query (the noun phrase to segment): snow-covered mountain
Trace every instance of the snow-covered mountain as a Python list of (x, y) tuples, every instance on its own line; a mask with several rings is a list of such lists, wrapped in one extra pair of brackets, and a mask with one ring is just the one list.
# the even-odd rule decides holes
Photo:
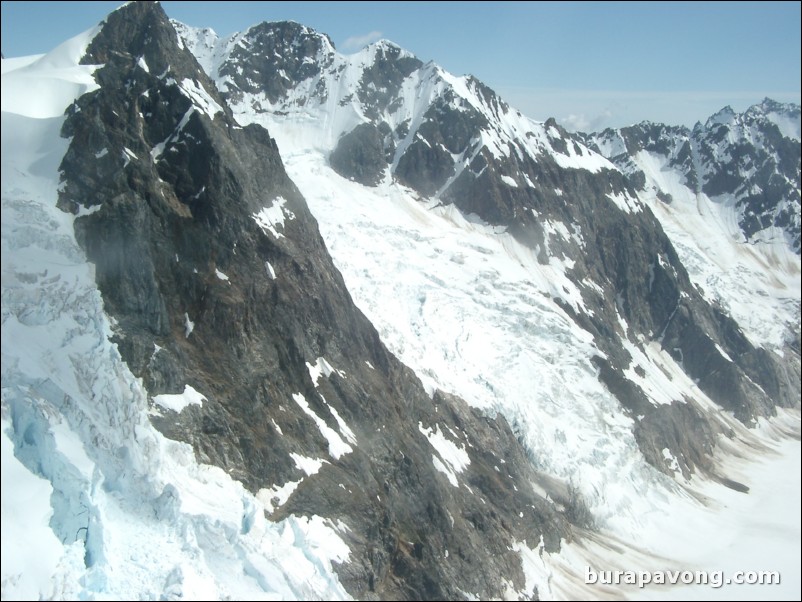
[(658, 188), (664, 202), (672, 203), (673, 195), (664, 181), (655, 181), (650, 168), (656, 164), (678, 174), (678, 183), (694, 194), (704, 195), (717, 204), (726, 206), (732, 214), (732, 220), (749, 243), (785, 242), (799, 255), (800, 251), (800, 199), (799, 192), (800, 170), (800, 109), (798, 105), (778, 103), (766, 98), (763, 102), (738, 115), (728, 106), (709, 118), (704, 124), (699, 123), (692, 129), (644, 123), (619, 130), (609, 130), (587, 137), (588, 142), (647, 190)]
[[(735, 319), (754, 345), (781, 349), (789, 334), (799, 331), (798, 256), (800, 252), (800, 107), (766, 100), (738, 115), (728, 106), (692, 130), (649, 123), (583, 136), (590, 146), (612, 160), (629, 177), (639, 196), (647, 201), (671, 239), (691, 277), (707, 299), (720, 306)], [(759, 297), (761, 311), (755, 312), (754, 302)]]
[[(782, 437), (799, 435), (799, 108), (769, 104), (686, 131), (661, 126), (580, 137), (521, 115), (475, 78), (454, 76), (385, 40), (342, 56), (327, 37), (296, 23), (264, 23), (225, 39), (168, 20), (158, 3), (136, 2), (116, 10), (104, 23), (42, 57), (3, 60), (3, 335), (3, 597), (364, 598), (445, 599), (619, 595), (581, 582), (585, 565), (615, 568), (711, 567), (727, 542), (706, 536), (718, 529), (722, 504), (741, 509), (756, 472), (734, 464), (734, 457), (788, 448)], [(792, 528), (772, 556), (792, 571), (799, 521), (780, 509), (772, 519)], [(681, 159), (683, 134), (692, 150), (690, 162)]]

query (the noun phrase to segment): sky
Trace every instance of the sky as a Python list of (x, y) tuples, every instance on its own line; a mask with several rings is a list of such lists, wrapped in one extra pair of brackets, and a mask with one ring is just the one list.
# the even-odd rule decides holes
[[(690, 126), (729, 105), (739, 112), (769, 96), (777, 101), (800, 103), (801, 3), (795, 2), (299, 2), (161, 2), (169, 16), (192, 26), (210, 27), (223, 37), (263, 21), (294, 20), (329, 35), (340, 52), (353, 53), (365, 44), (385, 37), (426, 61), (433, 60), (453, 74), (473, 74), (530, 117), (541, 121), (553, 116), (568, 129), (585, 131), (624, 126), (644, 120)], [(2, 1), (2, 49), (4, 56), (13, 57), (47, 52), (61, 42), (97, 24), (121, 2), (42, 2)]]

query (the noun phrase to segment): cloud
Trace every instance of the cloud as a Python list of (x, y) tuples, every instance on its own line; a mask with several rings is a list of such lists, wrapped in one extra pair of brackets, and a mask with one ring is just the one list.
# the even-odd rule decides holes
[(614, 115), (611, 110), (605, 109), (600, 114), (588, 119), (584, 113), (578, 114), (570, 114), (565, 117), (556, 120), (569, 131), (577, 132), (585, 132), (600, 131), (613, 121)]
[(383, 35), (381, 31), (372, 31), (363, 35), (361, 35), (348, 37), (341, 45), (341, 49), (345, 51), (352, 50), (356, 51), (373, 42), (381, 39)]
[(587, 131), (590, 122), (583, 113), (579, 115), (571, 114), (566, 117), (559, 119), (559, 123), (569, 131)]

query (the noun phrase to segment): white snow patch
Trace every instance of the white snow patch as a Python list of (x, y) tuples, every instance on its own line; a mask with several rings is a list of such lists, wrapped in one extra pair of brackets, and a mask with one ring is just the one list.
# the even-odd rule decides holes
[(185, 325), (185, 337), (188, 338), (191, 334), (195, 328), (195, 324), (189, 317), (188, 313), (185, 312), (184, 316), (185, 320), (184, 327)]
[(265, 488), (261, 489), (257, 492), (256, 497), (268, 513), (272, 514), (274, 512), (286, 503), (297, 488), (303, 482), (303, 478), (296, 481), (290, 481), (280, 486), (275, 484), (269, 488)]
[(322, 466), (326, 461), (321, 459), (311, 458), (294, 453), (289, 453), (295, 463), (297, 468), (305, 472), (307, 476), (317, 474)]
[(265, 232), (269, 232), (276, 238), (282, 238), (284, 235), (277, 230), (279, 226), (282, 230), (285, 223), (285, 219), (294, 219), (294, 214), (286, 206), (287, 200), (280, 196), (275, 199), (270, 207), (264, 207), (257, 213), (252, 216), (257, 223)]
[(671, 452), (669, 448), (664, 448), (662, 451), (663, 458), (667, 461), (670, 470), (674, 472), (679, 472), (680, 470), (679, 464), (677, 459)]
[(515, 188), (519, 187), (518, 186), (517, 182), (511, 177), (506, 175), (501, 175), (500, 177), (503, 182), (509, 186)]
[(603, 170), (616, 170), (615, 166), (606, 158), (581, 146), (582, 153), (577, 153), (575, 149), (573, 141), (566, 141), (567, 154), (552, 150), (551, 154), (556, 163), (561, 167), (572, 169), (581, 169), (589, 171), (593, 173), (597, 173)]
[(229, 281), (229, 277), (224, 273), (218, 269), (216, 267), (215, 270), (215, 274), (217, 278), (223, 281)]
[(339, 434), (329, 427), (312, 409), (303, 394), (297, 393), (292, 396), (294, 400), (301, 408), (315, 423), (321, 433), (328, 442), (329, 452), (334, 459), (338, 459), (342, 456), (353, 451), (352, 447), (343, 441)]
[(325, 398), (321, 397), (326, 404), (330, 412), (337, 423), (341, 433), (352, 445), (357, 445), (357, 440), (353, 431), (342, 418), (334, 407), (327, 403)]
[(166, 409), (179, 413), (185, 408), (190, 405), (195, 405), (202, 406), (202, 402), (207, 398), (189, 385), (185, 385), (184, 392), (177, 394), (164, 394), (152, 396), (154, 403)]
[(212, 120), (217, 113), (224, 113), (223, 109), (209, 94), (202, 85), (193, 79), (186, 78), (178, 85), (188, 98), (190, 98), (195, 106), (207, 115)]
[(332, 367), (330, 363), (323, 357), (318, 357), (314, 365), (306, 361), (306, 364), (310, 377), (315, 384), (317, 386), (321, 377), (329, 378), (332, 374), (336, 374), (342, 378), (346, 378), (345, 373)]
[(138, 160), (137, 155), (130, 149), (124, 146), (123, 150), (122, 157), (124, 161), (124, 167), (129, 164), (131, 160)]
[(640, 212), (642, 209), (640, 202), (625, 192), (621, 192), (619, 193), (609, 193), (605, 196), (612, 201), (618, 208), (627, 213), (633, 213)]
[[(425, 435), (432, 446), (438, 452), (439, 458), (433, 455), (433, 461), (435, 468), (447, 475), (452, 485), (457, 487), (457, 481), (454, 473), (462, 473), (470, 463), (470, 459), (465, 449), (464, 445), (460, 448), (453, 442), (446, 438), (441, 431), (439, 425), (435, 425), (435, 429), (429, 428), (424, 428), (420, 421), (418, 427), (421, 433)], [(447, 468), (440, 460), (440, 457), (447, 464)]]
[(527, 599), (532, 599), (536, 591), (540, 600), (553, 600), (551, 588), (552, 572), (543, 558), (544, 548), (543, 536), (535, 548), (530, 548), (525, 541), (520, 542), (514, 541), (511, 549), (521, 555), (521, 566), (523, 570), (525, 579), (525, 587), (520, 593)]
[[(319, 386), (320, 379), (324, 377), (329, 378), (332, 374), (336, 374), (344, 379), (347, 378), (345, 373), (332, 367), (330, 363), (323, 357), (318, 357), (314, 365), (308, 362), (306, 364), (309, 374), (316, 387)], [(327, 407), (337, 423), (341, 433), (351, 444), (356, 445), (357, 441), (355, 436), (352, 430), (342, 418), (335, 408), (328, 403), (323, 395), (319, 394), (321, 399)]]
[(715, 347), (719, 353), (720, 353), (723, 358), (732, 363), (733, 361), (729, 355), (726, 352), (720, 345), (716, 343)]
[(457, 478), (453, 470), (445, 465), (440, 458), (436, 455), (432, 455), (432, 460), (434, 468), (439, 472), (443, 473), (448, 479), (450, 484), (454, 487), (458, 487), (459, 485)]

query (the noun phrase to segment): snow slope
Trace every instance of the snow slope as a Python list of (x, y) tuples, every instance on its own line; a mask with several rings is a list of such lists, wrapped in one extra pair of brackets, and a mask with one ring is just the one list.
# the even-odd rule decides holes
[[(720, 450), (720, 460), (730, 475), (751, 488), (747, 495), (718, 484), (698, 479), (687, 485), (682, 495), (672, 496), (670, 508), (651, 513), (637, 539), (628, 539), (608, 530), (600, 534), (589, 533), (575, 542), (564, 544), (559, 554), (550, 554), (521, 546), (524, 568), (532, 582), (540, 584), (541, 599), (590, 599), (681, 600), (798, 600), (802, 589), (798, 568), (800, 561), (800, 444), (791, 435), (799, 432), (800, 412), (783, 412), (772, 422), (763, 421), (752, 431), (740, 428), (739, 441)], [(601, 571), (636, 572), (634, 581), (613, 583), (609, 572), (605, 583), (598, 580)], [(765, 583), (737, 583), (739, 578), (755, 578), (760, 571), (770, 572), (774, 581)], [(666, 575), (672, 572), (681, 576), (676, 583), (654, 583), (656, 573)], [(638, 572), (646, 572), (653, 583), (637, 584)], [(588, 583), (588, 567), (596, 573), (596, 582)]]
[[(799, 293), (802, 282), (799, 256), (792, 251), (779, 228), (774, 234), (768, 233), (763, 243), (751, 244), (745, 241), (738, 225), (733, 198), (711, 200), (705, 193), (695, 193), (679, 182), (676, 173), (664, 168), (659, 157), (642, 150), (635, 158), (652, 184), (643, 195), (677, 250), (693, 282), (708, 300), (719, 305), (734, 318), (754, 345), (781, 351), (786, 344), (789, 330), (799, 323)], [(669, 190), (674, 200), (670, 205), (655, 198), (659, 190)], [(759, 300), (760, 311), (755, 311), (755, 300)]]
[(2, 465), (2, 553), (1, 590), (3, 599), (296, 599), (348, 599), (332, 570), (332, 562), (346, 562), (350, 553), (332, 524), (319, 518), (291, 518), (276, 524), (265, 520), (263, 504), (219, 468), (197, 464), (190, 446), (165, 439), (149, 423), (147, 393), (122, 362), (115, 345), (109, 341), (113, 326), (105, 315), (92, 270), (75, 240), (71, 216), (57, 209), (58, 167), (69, 142), (59, 137), (64, 111), (73, 99), (96, 88), (91, 67), (77, 65), (96, 29), (71, 40), (44, 56), (2, 62)]

